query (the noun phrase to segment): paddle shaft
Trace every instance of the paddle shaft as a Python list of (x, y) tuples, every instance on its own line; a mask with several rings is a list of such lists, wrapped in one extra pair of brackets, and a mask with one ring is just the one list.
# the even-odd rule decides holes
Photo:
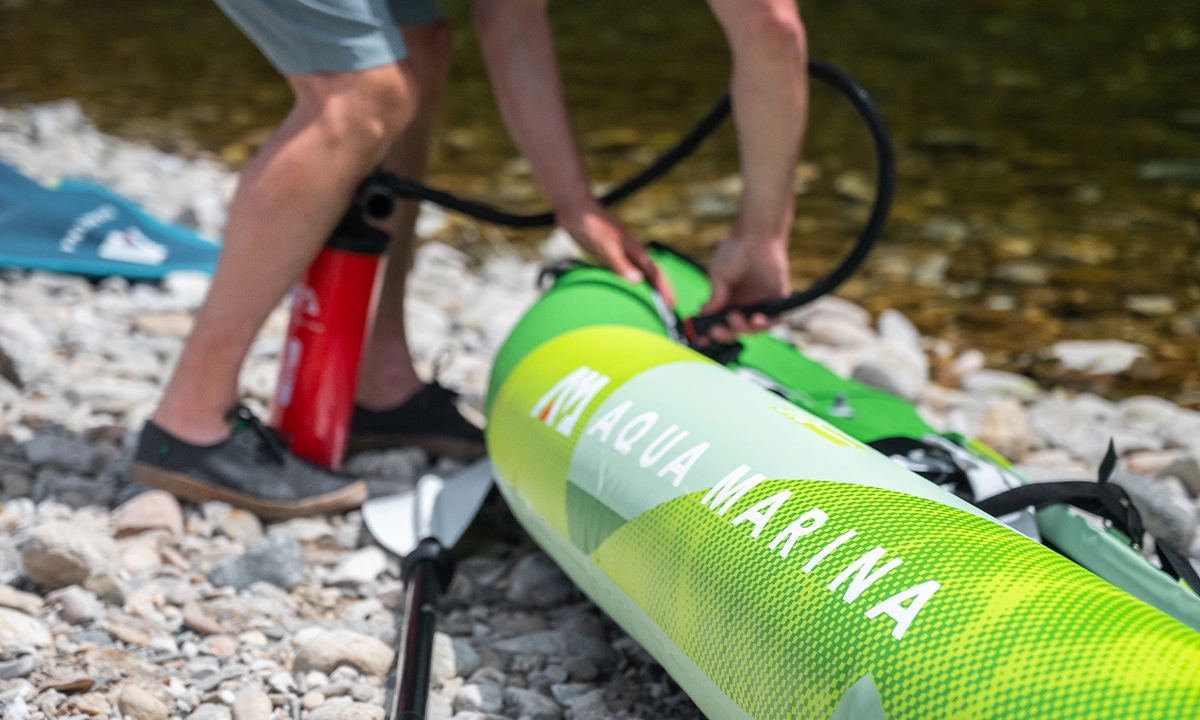
[(406, 581), (406, 600), (396, 684), (390, 716), (393, 720), (425, 720), (430, 684), (437, 599), (448, 584), (453, 565), (448, 553), (436, 540), (427, 537), (406, 560), (404, 570)]

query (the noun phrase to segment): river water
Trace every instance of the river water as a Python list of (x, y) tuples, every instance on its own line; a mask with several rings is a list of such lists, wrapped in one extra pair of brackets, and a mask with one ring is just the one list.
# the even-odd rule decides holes
[[(887, 237), (863, 272), (840, 292), (870, 308), (898, 307), (928, 333), (959, 347), (981, 347), (992, 364), (1112, 395), (1151, 391), (1200, 407), (1200, 3), (1175, 0), (1035, 2), (1031, 0), (813, 0), (802, 5), (813, 55), (836, 62), (856, 76), (875, 97), (895, 134), (901, 183)], [(208, 0), (0, 0), (0, 106), (75, 97), (104, 130), (184, 153), (213, 152), (235, 166), (244, 162), (290, 105), (288, 87)], [(727, 85), (728, 57), (719, 29), (701, 2), (609, 0), (551, 4), (573, 117), (597, 182), (610, 182), (637, 169), (700, 116)], [(811, 128), (798, 183), (793, 272), (800, 283), (833, 266), (865, 215), (873, 169), (867, 140), (850, 109), (830, 92), (814, 90)], [(469, 23), (469, 3), (457, 0), (443, 4), (457, 31), (457, 55), (434, 156), (434, 183), (520, 209), (538, 205), (537, 194), (499, 122)], [(639, 234), (703, 254), (720, 240), (737, 196), (736, 151), (727, 127), (684, 166), (618, 212)], [(1117, 379), (1065, 377), (1040, 352), (1065, 337), (1115, 337), (1146, 344), (1150, 356)], [(458, 244), (532, 243), (545, 235), (463, 226)]]

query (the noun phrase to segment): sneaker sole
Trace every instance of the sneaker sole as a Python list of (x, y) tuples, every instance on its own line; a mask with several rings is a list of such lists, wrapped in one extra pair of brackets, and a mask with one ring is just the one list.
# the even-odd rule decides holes
[(293, 502), (266, 500), (202, 482), (183, 474), (167, 471), (145, 463), (135, 462), (130, 465), (130, 476), (136, 482), (144, 486), (168, 491), (178, 497), (196, 502), (216, 500), (247, 510), (264, 519), (280, 520), (324, 514), (343, 513), (360, 507), (369, 497), (368, 485), (361, 479), (338, 491)]
[(347, 454), (370, 450), (393, 449), (408, 447), (419, 447), (432, 455), (450, 457), (457, 460), (472, 462), (485, 456), (487, 452), (484, 445), (466, 440), (441, 436), (420, 435), (363, 434), (349, 436), (347, 443)]

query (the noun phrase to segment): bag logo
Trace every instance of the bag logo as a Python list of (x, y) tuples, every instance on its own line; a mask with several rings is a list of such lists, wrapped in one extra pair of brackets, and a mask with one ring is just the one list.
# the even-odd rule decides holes
[(119, 216), (118, 208), (110, 203), (105, 203), (84, 213), (77, 218), (60, 240), (59, 245), (61, 251), (67, 253), (74, 253), (89, 232), (98, 228), (106, 223), (116, 220)]
[(162, 265), (168, 254), (167, 247), (150, 239), (137, 227), (131, 226), (122, 230), (113, 230), (107, 233), (103, 242), (98, 249), (98, 256), (103, 259), (152, 266)]
[(571, 436), (579, 419), (583, 413), (604, 387), (610, 383), (612, 379), (586, 366), (581, 366), (560, 380), (541, 397), (530, 412), (530, 416), (566, 437)]

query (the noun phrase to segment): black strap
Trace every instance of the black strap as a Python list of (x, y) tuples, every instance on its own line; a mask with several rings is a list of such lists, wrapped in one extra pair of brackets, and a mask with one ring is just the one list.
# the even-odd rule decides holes
[[(896, 437), (881, 439), (869, 444), (887, 456), (901, 456), (925, 465), (927, 470), (916, 472), (936, 484), (946, 487), (952, 484), (958, 494), (991, 516), (1000, 517), (1032, 507), (1038, 509), (1054, 505), (1069, 505), (1106, 519), (1127, 536), (1135, 549), (1140, 549), (1145, 531), (1140, 515), (1124, 488), (1109, 481), (1118, 461), (1111, 441), (1099, 468), (1097, 481), (1063, 481), (1022, 485), (976, 502), (970, 493), (965, 471), (957, 467), (952, 456), (941, 449), (913, 438)], [(1200, 595), (1200, 575), (1185, 554), (1168, 542), (1155, 538), (1155, 546), (1162, 570), (1176, 580), (1181, 580), (1196, 593)]]
[(1195, 593), (1200, 594), (1200, 576), (1190, 561), (1185, 555), (1172, 545), (1157, 539), (1155, 541), (1157, 552), (1164, 570), (1178, 580), (1182, 579)]
[(1085, 481), (1063, 481), (1023, 485), (976, 502), (976, 506), (985, 512), (997, 517), (1009, 514), (1031, 506), (1037, 509), (1059, 504), (1071, 505), (1108, 520), (1129, 537), (1133, 547), (1140, 548), (1145, 530), (1138, 511), (1124, 488), (1109, 481), (1117, 460), (1114, 446), (1111, 441), (1100, 466), (1097, 482)]
[(978, 508), (991, 515), (999, 517), (1030, 507), (1037, 509), (1060, 504), (1071, 505), (1108, 520), (1129, 537), (1134, 547), (1140, 547), (1144, 530), (1139, 514), (1123, 488), (1113, 483), (1085, 481), (1063, 481), (1022, 485), (974, 503)]

